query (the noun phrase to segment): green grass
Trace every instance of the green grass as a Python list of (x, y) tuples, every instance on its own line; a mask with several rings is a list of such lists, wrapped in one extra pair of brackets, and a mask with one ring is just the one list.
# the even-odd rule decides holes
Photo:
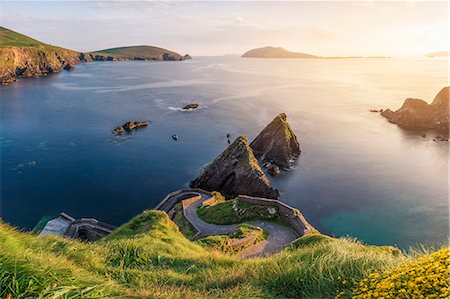
[(175, 214), (174, 215), (173, 219), (174, 223), (178, 226), (181, 233), (189, 239), (192, 240), (197, 233), (197, 231), (185, 217), (183, 213), (182, 204), (180, 203), (176, 203), (173, 209)]
[(116, 57), (128, 57), (130, 58), (139, 57), (147, 59), (154, 59), (160, 57), (164, 53), (168, 53), (175, 57), (181, 56), (179, 54), (169, 50), (162, 48), (151, 46), (131, 46), (129, 47), (123, 47), (107, 49), (91, 52), (94, 54), (109, 56)]
[(46, 44), (19, 33), (13, 31), (0, 26), (0, 47), (14, 46), (27, 47), (46, 46)]
[(208, 236), (197, 241), (196, 242), (202, 246), (211, 250), (216, 250), (225, 253), (232, 254), (236, 254), (254, 245), (267, 239), (268, 235), (263, 229), (250, 225), (246, 224), (242, 224), (237, 227), (235, 231), (225, 235)]
[(279, 217), (279, 213), (271, 214), (266, 206), (253, 204), (241, 201), (237, 199), (231, 199), (233, 200), (228, 200), (213, 206), (202, 206), (196, 211), (199, 218), (208, 223), (221, 225), (234, 224), (245, 222), (261, 220), (267, 221), (268, 220), (283, 224)]
[[(210, 244), (189, 241), (165, 213), (158, 211), (145, 211), (101, 241), (89, 243), (55, 237), (40, 237), (18, 231), (5, 224), (0, 223), (0, 298), (5, 298), (10, 294), (15, 298), (215, 298), (275, 298), (279, 297), (312, 298), (329, 298), (340, 292), (351, 290), (352, 286), (343, 285), (338, 278), (356, 283), (370, 274), (392, 269), (400, 262), (410, 260), (407, 256), (373, 246), (367, 246), (351, 239), (337, 239), (319, 235), (303, 237), (278, 254), (263, 258), (243, 260), (210, 248)], [(249, 231), (245, 230), (230, 237), (237, 238), (246, 235)]]

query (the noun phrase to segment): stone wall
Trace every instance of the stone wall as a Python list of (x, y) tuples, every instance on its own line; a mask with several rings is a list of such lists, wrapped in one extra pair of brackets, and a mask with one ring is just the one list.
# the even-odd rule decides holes
[(188, 199), (193, 197), (197, 197), (199, 201), (201, 197), (200, 193), (198, 191), (197, 193), (195, 189), (181, 189), (179, 190), (178, 190), (168, 194), (155, 208), (157, 210), (168, 212), (173, 208), (176, 203), (180, 202), (185, 199)]
[(278, 200), (275, 200), (242, 195), (238, 196), (239, 201), (247, 202), (253, 204), (263, 205), (276, 208), (280, 216), (281, 220), (291, 225), (295, 232), (299, 237), (306, 235), (312, 232), (312, 227), (301, 214), (298, 210)]

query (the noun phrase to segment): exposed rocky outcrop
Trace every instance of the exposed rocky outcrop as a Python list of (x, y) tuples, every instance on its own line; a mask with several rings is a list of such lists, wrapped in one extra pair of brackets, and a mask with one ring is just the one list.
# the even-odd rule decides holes
[(188, 54), (186, 54), (183, 56), (185, 60), (188, 59), (192, 59), (192, 57)]
[(428, 103), (420, 99), (414, 99), (410, 98), (406, 99), (402, 107), (395, 112), (389, 109), (383, 110), (380, 114), (390, 122), (406, 128), (417, 129), (432, 129), (440, 132), (446, 136), (449, 136), (449, 109), (450, 95), (449, 93), (450, 87), (444, 87), (435, 97), (431, 104)]
[(248, 143), (248, 138), (245, 136), (240, 136), (220, 155), (210, 164), (206, 168), (200, 176), (189, 184), (193, 187), (197, 187), (212, 191), (218, 191), (229, 197), (240, 195), (247, 195), (278, 199), (279, 195), (277, 190), (271, 187), (269, 180), (261, 169)]
[(301, 153), (300, 146), (296, 136), (292, 130), (287, 120), (286, 114), (281, 113), (268, 125), (267, 125), (253, 141), (250, 145), (256, 157), (266, 163), (268, 162), (277, 166), (282, 169), (286, 169), (291, 167), (292, 161), (295, 158)]
[(55, 47), (22, 47), (12, 46), (10, 47), (0, 47), (0, 55), (1, 59), (0, 68), (0, 84), (5, 85), (17, 80), (18, 77), (26, 78), (44, 76), (48, 75), (48, 74), (60, 72), (65, 69), (73, 69), (73, 65), (80, 63), (79, 57), (79, 53), (74, 51)]
[(132, 121), (124, 124), (123, 125), (116, 128), (111, 132), (114, 134), (120, 134), (126, 131), (127, 132), (129, 132), (133, 130), (141, 127), (145, 127), (149, 125), (149, 122), (147, 121)]
[(193, 110), (198, 108), (199, 106), (199, 104), (193, 103), (185, 105), (182, 109), (187, 110)]

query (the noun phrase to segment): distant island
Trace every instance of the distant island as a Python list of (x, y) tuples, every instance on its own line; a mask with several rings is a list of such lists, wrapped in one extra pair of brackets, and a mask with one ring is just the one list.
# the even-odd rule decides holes
[(392, 58), (389, 56), (319, 56), (311, 54), (304, 53), (298, 52), (292, 52), (285, 49), (281, 47), (276, 47), (268, 46), (266, 47), (253, 49), (246, 52), (240, 57), (247, 58), (295, 58), (330, 59), (344, 59), (367, 58)]
[(247, 58), (321, 58), (321, 57), (309, 54), (296, 52), (292, 52), (288, 51), (281, 47), (274, 47), (268, 46), (266, 47), (253, 49), (248, 51), (242, 55), (242, 57)]
[(47, 44), (1, 26), (0, 29), (0, 85), (6, 85), (15, 81), (20, 77), (25, 78), (44, 76), (64, 70), (73, 70), (75, 65), (82, 62), (103, 61), (132, 60), (144, 60), (179, 61), (192, 58), (187, 54), (183, 56), (175, 52), (162, 48), (150, 46), (135, 46), (115, 48), (86, 53), (83, 53)]
[(445, 57), (450, 56), (450, 50), (448, 51), (442, 51), (430, 53), (429, 53), (424, 56), (431, 57)]

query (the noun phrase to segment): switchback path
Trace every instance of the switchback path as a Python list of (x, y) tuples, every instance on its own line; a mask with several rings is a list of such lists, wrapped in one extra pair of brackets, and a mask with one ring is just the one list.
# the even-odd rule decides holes
[[(271, 222), (263, 221), (253, 221), (251, 222), (243, 222), (251, 225), (259, 227), (266, 231), (269, 235), (268, 239), (252, 246), (249, 248), (240, 252), (237, 256), (244, 258), (265, 256), (279, 251), (284, 248), (284, 246), (288, 244), (297, 238), (292, 228)], [(183, 201), (183, 206), (185, 210), (185, 216), (200, 232), (202, 236), (206, 236), (230, 233), (236, 229), (239, 224), (225, 225), (218, 225), (206, 223), (198, 217), (196, 211), (209, 196), (202, 194), (202, 199), (193, 202)]]

